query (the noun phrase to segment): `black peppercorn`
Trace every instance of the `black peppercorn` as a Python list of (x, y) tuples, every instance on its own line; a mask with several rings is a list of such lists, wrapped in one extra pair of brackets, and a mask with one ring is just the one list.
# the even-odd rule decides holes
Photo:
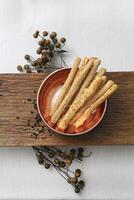
[(78, 150), (80, 153), (84, 152), (84, 150), (81, 146)]
[(71, 154), (75, 154), (76, 150), (75, 152), (75, 149), (71, 149), (70, 152)]

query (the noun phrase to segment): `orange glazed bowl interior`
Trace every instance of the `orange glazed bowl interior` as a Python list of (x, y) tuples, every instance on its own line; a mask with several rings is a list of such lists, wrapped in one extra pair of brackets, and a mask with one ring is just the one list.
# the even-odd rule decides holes
[(75, 136), (84, 134), (90, 131), (97, 126), (103, 117), (105, 113), (107, 105), (107, 101), (106, 101), (99, 106), (89, 117), (84, 123), (81, 127), (77, 128), (76, 129), (73, 125), (69, 125), (67, 129), (63, 132), (56, 130), (56, 124), (53, 128), (51, 125), (50, 120), (50, 112), (51, 108), (56, 100), (60, 92), (60, 90), (65, 81), (66, 80), (71, 68), (62, 68), (50, 74), (42, 83), (38, 91), (37, 98), (37, 105), (38, 111), (42, 119), (47, 126), (53, 131), (59, 134), (71, 136)]

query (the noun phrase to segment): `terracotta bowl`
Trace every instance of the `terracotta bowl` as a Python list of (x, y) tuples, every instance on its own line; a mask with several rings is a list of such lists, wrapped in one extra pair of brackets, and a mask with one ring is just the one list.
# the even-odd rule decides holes
[(70, 136), (75, 136), (84, 134), (91, 131), (93, 129), (99, 124), (103, 117), (105, 113), (107, 105), (107, 101), (106, 101), (99, 106), (90, 116), (89, 119), (87, 119), (83, 125), (77, 129), (75, 128), (71, 125), (64, 131), (66, 132), (61, 132), (55, 129), (55, 127), (51, 127), (50, 122), (50, 111), (52, 106), (56, 100), (60, 91), (61, 87), (65, 81), (70, 71), (70, 68), (62, 68), (50, 74), (42, 83), (38, 91), (37, 98), (37, 105), (38, 111), (42, 119), (47, 126), (53, 131), (59, 134)]

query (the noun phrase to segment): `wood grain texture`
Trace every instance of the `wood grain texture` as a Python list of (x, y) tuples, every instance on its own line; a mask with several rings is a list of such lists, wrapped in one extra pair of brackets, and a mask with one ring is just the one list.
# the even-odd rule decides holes
[[(134, 72), (108, 72), (108, 77), (115, 81), (120, 87), (118, 91), (109, 99), (108, 103), (108, 107), (105, 115), (102, 121), (94, 130), (87, 134), (82, 136), (72, 137), (64, 136), (60, 136), (55, 133), (49, 133), (47, 130), (36, 139), (31, 135), (31, 130), (27, 126), (27, 119), (34, 120), (34, 113), (33, 115), (30, 113), (32, 109), (32, 104), (29, 102), (27, 102), (27, 98), (36, 98), (36, 94), (32, 91), (36, 90), (37, 91), (42, 81), (46, 76), (43, 74), (1, 74), (0, 77), (0, 146), (22, 146), (45, 145), (55, 145), (59, 146), (76, 145), (109, 145), (134, 144)], [(20, 119), (15, 119), (17, 115)]]

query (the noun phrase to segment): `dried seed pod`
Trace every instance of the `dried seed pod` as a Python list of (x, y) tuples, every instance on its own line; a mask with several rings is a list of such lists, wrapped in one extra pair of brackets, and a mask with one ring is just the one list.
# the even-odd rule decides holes
[(21, 65), (18, 65), (17, 68), (18, 71), (23, 72), (23, 69)]
[(54, 161), (55, 164), (58, 165), (59, 165), (60, 161), (59, 159), (55, 158)]
[(72, 164), (72, 160), (66, 160), (66, 165), (69, 166)]
[(54, 157), (54, 153), (52, 152), (51, 151), (48, 155), (48, 157), (53, 158)]
[(43, 55), (41, 57), (43, 65), (44, 64), (46, 64), (49, 60), (47, 56)]
[(45, 42), (46, 47), (47, 46), (50, 45), (50, 40), (48, 38)]
[(57, 36), (57, 33), (56, 32), (52, 32), (50, 35), (50, 38), (53, 39)]
[(80, 191), (80, 189), (76, 184), (75, 189), (75, 193), (79, 193)]
[(47, 170), (48, 169), (50, 168), (50, 164), (49, 163), (45, 163), (44, 166)]
[(30, 69), (29, 67), (30, 66), (26, 64), (26, 65), (23, 66), (23, 67), (26, 71)]
[(44, 159), (42, 155), (38, 155), (37, 157), (38, 161), (39, 164), (43, 164), (44, 163)]
[(37, 38), (39, 35), (39, 31), (37, 30), (33, 35), (34, 38)]
[(63, 36), (60, 40), (61, 43), (65, 43), (66, 41), (66, 40)]
[(46, 50), (42, 50), (41, 54), (43, 55), (47, 55), (47, 54)]
[(43, 33), (42, 33), (44, 37), (48, 35), (48, 32), (47, 31), (43, 31)]
[(70, 183), (77, 184), (78, 182), (78, 181), (77, 177), (70, 177), (69, 180)]
[(51, 41), (55, 44), (56, 44), (58, 40), (55, 38)]
[(76, 177), (80, 177), (81, 175), (81, 170), (80, 169), (76, 169), (75, 171), (75, 175)]
[(37, 66), (38, 64), (37, 60), (33, 60), (35, 61), (32, 61), (31, 65), (32, 63), (32, 66)]
[(38, 45), (41, 46), (43, 45), (43, 43), (41, 39), (39, 42), (38, 40)]
[(24, 58), (29, 61), (30, 59), (30, 55), (25, 55)]
[(40, 66), (42, 65), (42, 59), (40, 58), (38, 58), (37, 61)]
[(52, 51), (48, 51), (48, 56), (52, 58), (54, 55)]
[(61, 166), (63, 169), (66, 165), (66, 163), (62, 161), (59, 163), (60, 168)]
[(81, 179), (78, 183), (79, 188), (82, 189), (84, 188), (85, 184), (86, 183), (82, 180)]
[(54, 50), (54, 45), (50, 45), (49, 48), (50, 50)]
[(38, 48), (36, 51), (37, 54), (41, 54), (42, 50), (41, 48)]
[(55, 46), (56, 48), (60, 48), (61, 46), (61, 45), (58, 41)]

